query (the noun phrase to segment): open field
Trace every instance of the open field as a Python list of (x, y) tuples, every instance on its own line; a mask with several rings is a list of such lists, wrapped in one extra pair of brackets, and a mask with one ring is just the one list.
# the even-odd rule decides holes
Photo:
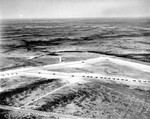
[(6, 91), (1, 92), (0, 97), (0, 104), (3, 105), (7, 105), (12, 106), (19, 107), (26, 104), (28, 102), (34, 100), (34, 99), (46, 94), (46, 93), (51, 91), (64, 85), (66, 85), (64, 84), (68, 82), (61, 82), (61, 80), (57, 79), (48, 79), (40, 78), (40, 81), (39, 78), (36, 78), (34, 81), (34, 78), (26, 77), (25, 78), (26, 80), (30, 80), (31, 81), (27, 81), (22, 84), (18, 85), (12, 89), (11, 88), (6, 90)]
[[(148, 112), (150, 103), (150, 95), (149, 91), (150, 89), (148, 65), (140, 64), (142, 67), (146, 67), (144, 71), (133, 65), (132, 66), (128, 65), (129, 61), (125, 64), (121, 64), (123, 60), (117, 63), (107, 57), (100, 57), (96, 58), (78, 61), (67, 62), (42, 66), (25, 68), (18, 69), (1, 72), (1, 77), (6, 77), (1, 79), (1, 89), (3, 89), (0, 95), (0, 104), (10, 106), (16, 107), (18, 109), (36, 110), (44, 112), (53, 112), (57, 114), (76, 116), (80, 118), (116, 118), (139, 117), (147, 119), (149, 118)], [(142, 104), (139, 110), (139, 104)], [(127, 111), (130, 110), (131, 114)], [(144, 107), (145, 111), (142, 111)]]
[[(149, 119), (150, 103), (147, 103), (142, 100), (128, 94), (127, 95), (128, 92), (117, 91), (111, 87), (107, 89), (107, 85), (100, 83), (102, 82), (98, 82), (90, 81), (92, 82), (82, 83), (77, 83), (64, 87), (60, 90), (58, 90), (38, 100), (36, 100), (28, 105), (27, 105), (23, 107), (19, 108), (20, 112), (25, 111), (23, 110), (33, 109), (39, 111), (43, 112), (47, 112), (44, 117), (48, 117), (46, 115), (52, 112), (56, 114), (60, 114), (59, 116), (61, 119), (61, 115), (69, 115), (74, 117), (77, 116), (76, 118), (113, 118), (117, 119), (122, 118), (130, 118), (128, 117), (137, 118), (141, 117), (139, 118)], [(11, 113), (12, 116), (16, 115), (16, 116), (20, 116), (24, 113), (21, 113), (21, 115), (18, 115), (18, 113)], [(58, 115), (53, 116), (57, 118)], [(29, 114), (25, 113), (24, 116)], [(32, 110), (31, 113), (32, 114)]]
[[(114, 62), (115, 60), (114, 61), (106, 57), (107, 58), (103, 58), (103, 57), (96, 60), (98, 61), (92, 61), (94, 62), (83, 61), (82, 63), (76, 64), (71, 64), (67, 66), (68, 65), (63, 66), (56, 68), (58, 67), (48, 67), (44, 69), (48, 69), (50, 71), (56, 71), (70, 73), (81, 73), (79, 72), (86, 73), (93, 73), (106, 75), (111, 76), (122, 76), (134, 78), (139, 79), (145, 79), (149, 80), (150, 79), (150, 75), (149, 70), (150, 72), (149, 66), (146, 71), (146, 67), (143, 66), (143, 69), (138, 69), (138, 67), (134, 68), (137, 64), (133, 65), (134, 66), (129, 65), (125, 65), (125, 63)], [(139, 67), (141, 67), (140, 65)], [(143, 70), (145, 71), (142, 71)]]
[(92, 20), (68, 20), (13, 20), (3, 22), (2, 39), (0, 46), (1, 51), (0, 71), (0, 119), (79, 119), (150, 119), (150, 49), (149, 44), (150, 28), (149, 19), (137, 20), (100, 20), (96, 19)]

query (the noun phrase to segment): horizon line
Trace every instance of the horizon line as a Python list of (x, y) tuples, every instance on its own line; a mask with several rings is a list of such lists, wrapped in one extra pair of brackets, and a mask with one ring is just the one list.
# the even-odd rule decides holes
[(34, 20), (38, 19), (36, 20), (40, 19), (38, 20), (47, 19), (57, 20), (62, 19), (69, 19), (67, 20), (71, 19), (69, 20), (74, 19), (150, 19), (150, 16), (145, 16), (147, 17), (83, 17), (69, 18), (0, 18), (0, 20), (30, 20), (30, 19)]

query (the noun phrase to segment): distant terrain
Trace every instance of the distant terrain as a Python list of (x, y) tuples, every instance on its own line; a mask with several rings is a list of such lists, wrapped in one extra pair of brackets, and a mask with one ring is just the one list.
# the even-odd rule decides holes
[[(150, 34), (150, 19), (124, 19), (126, 20), (118, 19), (77, 19), (69, 20), (65, 19), (55, 20), (47, 20), (49, 19), (41, 20), (24, 20), (7, 20), (2, 22), (2, 33), (1, 52), (4, 52), (4, 55), (9, 55), (9, 59), (16, 62), (18, 64), (17, 62), (25, 63), (25, 65), (36, 64), (31, 61), (27, 62), (23, 59), (32, 55), (36, 55), (54, 53), (61, 52), (74, 51), (78, 52), (83, 51), (87, 51), (95, 53), (111, 55), (127, 58), (134, 59), (146, 62), (150, 62), (150, 48), (149, 46), (150, 42), (149, 38)], [(15, 59), (10, 57), (17, 54), (21, 55)], [(7, 61), (7, 57), (4, 57), (4, 61)]]

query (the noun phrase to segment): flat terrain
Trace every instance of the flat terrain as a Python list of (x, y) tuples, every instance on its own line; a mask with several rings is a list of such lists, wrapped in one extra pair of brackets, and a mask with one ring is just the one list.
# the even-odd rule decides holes
[[(54, 64), (35, 67), (28, 67), (20, 68), (12, 70), (4, 71), (0, 73), (1, 80), (0, 107), (1, 109), (15, 111), (23, 113), (28, 113), (30, 109), (34, 116), (39, 112), (37, 111), (42, 111), (41, 115), (37, 115), (40, 116), (50, 117), (50, 115), (55, 117), (66, 118), (113, 118), (117, 119), (122, 118), (135, 117), (135, 118), (139, 117), (147, 119), (149, 118), (150, 100), (150, 92), (149, 94), (150, 86), (150, 72), (150, 67), (147, 65), (129, 61), (125, 61), (114, 57), (101, 56), (101, 57), (83, 60), (78, 61), (66, 62), (62, 62)], [(8, 115), (16, 116), (19, 114), (13, 112)], [(140, 104), (142, 109), (138, 109)], [(8, 109), (8, 106), (12, 106), (12, 108)], [(142, 111), (144, 107), (147, 110)], [(128, 111), (130, 110), (131, 114)]]
[(149, 48), (150, 24), (149, 19), (143, 19), (139, 20), (135, 19), (130, 20), (128, 19), (124, 20), (114, 19), (109, 20), (105, 19), (82, 20), (84, 19), (64, 20), (7, 20), (3, 22), (1, 32), (2, 36), (0, 44), (0, 71), (0, 119), (150, 119), (150, 46)]

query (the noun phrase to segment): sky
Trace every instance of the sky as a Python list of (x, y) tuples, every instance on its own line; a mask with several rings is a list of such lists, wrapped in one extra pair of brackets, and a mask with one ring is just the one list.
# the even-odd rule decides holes
[(0, 17), (1, 19), (5, 19), (20, 18), (18, 19), (27, 18), (94, 18), (113, 17), (150, 17), (150, 0), (0, 0)]

